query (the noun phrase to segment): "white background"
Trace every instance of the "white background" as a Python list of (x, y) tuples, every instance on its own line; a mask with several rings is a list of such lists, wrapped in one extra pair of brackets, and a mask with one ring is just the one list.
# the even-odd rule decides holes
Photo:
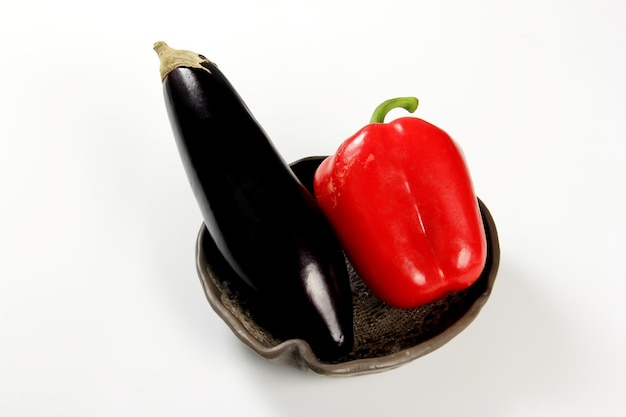
[[(83, 2), (4, 2), (0, 12), (0, 415), (5, 416), (388, 416), (622, 416), (626, 414), (626, 276), (624, 272), (626, 152), (626, 4), (622, 1), (326, 1), (267, 1)], [(474, 323), (446, 346), (399, 369), (377, 375), (345, 379), (323, 377), (268, 363), (240, 343), (207, 304), (195, 271), (194, 244), (202, 220), (180, 163), (165, 110), (153, 41), (164, 40), (173, 47), (201, 52), (217, 63), (239, 91), (287, 161), (335, 151), (339, 143), (366, 124), (374, 107), (387, 98), (413, 94), (421, 99), (417, 115), (445, 129), (463, 146), (479, 196), (486, 202), (498, 225), (502, 251), (501, 269), (491, 298)]]

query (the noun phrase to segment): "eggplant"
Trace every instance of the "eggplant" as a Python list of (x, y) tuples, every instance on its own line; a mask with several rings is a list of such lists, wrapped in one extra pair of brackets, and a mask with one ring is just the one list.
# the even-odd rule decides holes
[(171, 49), (162, 41), (153, 45), (161, 61), (161, 73), (166, 106), (180, 156), (207, 229), (224, 259), (251, 295), (251, 307), (256, 320), (271, 333), (283, 339), (304, 339), (321, 360), (336, 361), (350, 351), (354, 342), (351, 291), (342, 249), (330, 225), (319, 208), (313, 196), (292, 172), (232, 85), (215, 64), (202, 55), (190, 51)]

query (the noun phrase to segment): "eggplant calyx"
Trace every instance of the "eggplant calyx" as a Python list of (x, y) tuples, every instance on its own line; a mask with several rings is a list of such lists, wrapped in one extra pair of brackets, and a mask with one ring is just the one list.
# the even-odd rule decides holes
[(211, 70), (207, 67), (210, 65), (216, 66), (204, 56), (200, 54), (191, 51), (175, 49), (170, 47), (163, 41), (154, 42), (154, 49), (158, 55), (160, 60), (160, 72), (162, 81), (173, 70), (180, 67), (195, 68), (204, 70), (211, 74)]

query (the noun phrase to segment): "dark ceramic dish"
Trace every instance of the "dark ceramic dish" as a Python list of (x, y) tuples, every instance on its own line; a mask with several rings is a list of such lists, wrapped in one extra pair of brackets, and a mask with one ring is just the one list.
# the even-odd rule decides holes
[[(314, 354), (307, 343), (299, 339), (279, 340), (257, 325), (254, 318), (246, 308), (245, 290), (240, 288), (217, 248), (203, 224), (197, 238), (196, 259), (199, 276), (210, 305), (227, 324), (238, 338), (263, 357), (269, 360), (326, 375), (346, 376), (373, 373), (396, 368), (435, 350), (451, 340), (472, 322), (488, 299), (495, 280), (499, 264), (500, 253), (496, 227), (487, 207), (479, 199), (479, 203), (487, 238), (488, 251), (486, 265), (479, 279), (468, 289), (450, 295), (444, 300), (408, 310), (396, 309), (381, 302), (369, 292), (346, 259), (353, 296), (354, 328), (355, 343), (352, 351), (345, 357), (333, 363), (321, 362)], [(313, 174), (323, 157), (311, 157), (292, 163), (292, 169), (305, 186), (311, 190)]]

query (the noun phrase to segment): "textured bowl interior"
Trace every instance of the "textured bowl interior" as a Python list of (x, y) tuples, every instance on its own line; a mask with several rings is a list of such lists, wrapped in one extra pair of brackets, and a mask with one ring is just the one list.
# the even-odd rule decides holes
[[(486, 232), (488, 252), (486, 265), (479, 279), (466, 290), (452, 294), (444, 300), (407, 310), (390, 307), (371, 295), (346, 258), (352, 289), (355, 343), (351, 353), (334, 363), (320, 362), (307, 343), (299, 339), (279, 340), (255, 323), (254, 317), (246, 308), (246, 292), (221, 255), (206, 228), (202, 225), (197, 239), (196, 258), (198, 273), (209, 303), (240, 340), (266, 359), (326, 375), (356, 375), (378, 372), (395, 368), (431, 352), (445, 344), (470, 324), (488, 299), (497, 274), (500, 254), (496, 226), (486, 206), (479, 199), (479, 204)], [(324, 157), (311, 157), (295, 162), (291, 167), (306, 187), (311, 188), (313, 172)]]

